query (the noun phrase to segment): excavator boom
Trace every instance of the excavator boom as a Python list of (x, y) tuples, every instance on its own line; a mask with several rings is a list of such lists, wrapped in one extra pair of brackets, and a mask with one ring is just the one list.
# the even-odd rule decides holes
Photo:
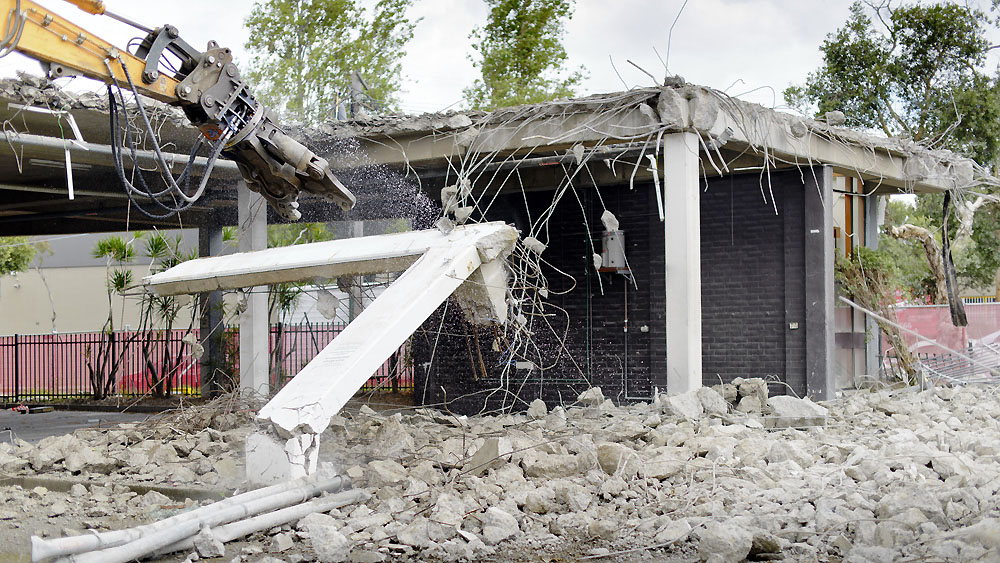
[[(0, 50), (20, 52), (41, 62), (50, 78), (81, 75), (181, 108), (189, 119), (209, 141), (220, 144), (221, 154), (236, 162), (249, 188), (262, 194), (281, 216), (289, 220), (300, 219), (297, 198), (302, 191), (333, 201), (346, 211), (353, 207), (355, 198), (330, 170), (329, 163), (284, 132), (274, 112), (256, 100), (232, 59), (232, 52), (210, 40), (206, 51), (198, 51), (181, 39), (175, 26), (167, 25), (151, 30), (107, 11), (102, 0), (66, 0), (89, 13), (108, 15), (149, 32), (134, 54), (118, 48), (34, 1), (28, 0), (0, 0), (0, 16), (7, 14), (6, 25), (0, 32)], [(181, 61), (175, 73), (162, 71), (160, 62), (167, 51)]]

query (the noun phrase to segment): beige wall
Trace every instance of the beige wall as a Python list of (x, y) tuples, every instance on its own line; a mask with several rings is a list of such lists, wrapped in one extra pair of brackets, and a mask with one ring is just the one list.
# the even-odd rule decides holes
[[(108, 300), (106, 290), (106, 269), (102, 267), (68, 267), (54, 268), (32, 269), (26, 272), (0, 277), (0, 334), (36, 334), (58, 332), (89, 332), (101, 330), (108, 316)], [(139, 324), (138, 298), (114, 296), (113, 301), (115, 329), (123, 329), (127, 325), (134, 330)], [(146, 266), (132, 267), (134, 279), (139, 282), (147, 272)], [(186, 326), (191, 317), (185, 309), (174, 326)]]

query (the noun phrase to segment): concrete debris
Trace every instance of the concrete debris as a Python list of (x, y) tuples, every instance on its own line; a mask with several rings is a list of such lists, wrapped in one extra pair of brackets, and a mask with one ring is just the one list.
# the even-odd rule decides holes
[(768, 399), (766, 403), (766, 412), (765, 425), (769, 428), (782, 428), (816, 426), (821, 426), (825, 424), (828, 412), (826, 408), (816, 404), (807, 398), (799, 399), (789, 396), (776, 396)]
[[(764, 380), (743, 379), (681, 395), (657, 397), (652, 403), (617, 406), (596, 388), (585, 391), (570, 408), (537, 401), (524, 413), (457, 418), (421, 408), (388, 416), (372, 411), (346, 413), (326, 430), (320, 452), (321, 463), (334, 461), (372, 496), (363, 503), (314, 514), (255, 536), (239, 557), (254, 562), (269, 554), (287, 561), (497, 560), (578, 559), (585, 553), (615, 561), (616, 551), (642, 548), (655, 558), (713, 561), (771, 560), (934, 561), (996, 560), (1000, 555), (1000, 520), (995, 499), (1000, 491), (1000, 437), (990, 431), (1000, 413), (1000, 398), (979, 388), (858, 392), (824, 405), (784, 396), (770, 397)], [(132, 424), (0, 448), (0, 452), (24, 462), (12, 475), (72, 480), (73, 487), (0, 487), (0, 528), (58, 534), (65, 528), (116, 528), (123, 518), (148, 522), (198, 504), (170, 494), (171, 487), (222, 487), (221, 475), (242, 472), (240, 449), (250, 428), (197, 430), (187, 434)], [(195, 548), (197, 557), (222, 556), (210, 531), (203, 531)], [(71, 460), (90, 458), (87, 449), (111, 461), (106, 474)]]
[(698, 550), (702, 560), (711, 563), (737, 563), (744, 560), (749, 554), (753, 543), (753, 534), (744, 529), (737, 524), (730, 522), (717, 522), (713, 521), (705, 525), (703, 529), (698, 531)]
[(216, 558), (225, 556), (225, 547), (223, 543), (216, 538), (208, 528), (202, 528), (201, 532), (194, 538), (194, 544), (196, 552), (200, 558)]
[(592, 387), (578, 396), (577, 401), (585, 406), (598, 406), (604, 403), (605, 399), (600, 387)]
[(526, 412), (527, 416), (532, 419), (540, 419), (545, 417), (548, 413), (548, 409), (546, 403), (540, 399), (535, 399), (530, 403)]

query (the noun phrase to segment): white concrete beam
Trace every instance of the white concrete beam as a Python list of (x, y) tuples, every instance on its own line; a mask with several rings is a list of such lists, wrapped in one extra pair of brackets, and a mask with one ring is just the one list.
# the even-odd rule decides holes
[(701, 303), (699, 164), (699, 140), (695, 133), (677, 133), (664, 137), (664, 196), (665, 228), (667, 393), (680, 394), (700, 387), (702, 383), (702, 326)]
[[(308, 364), (258, 413), (259, 430), (247, 439), (247, 475), (261, 482), (294, 478), (315, 470), (320, 436), (330, 420), (376, 371), (447, 298), (465, 284), (470, 284), (457, 296), (463, 308), (474, 320), (506, 320), (507, 275), (505, 261), (517, 239), (517, 230), (500, 222), (457, 227), (447, 235), (435, 230), (318, 243), (190, 261), (145, 280), (149, 290), (198, 291), (203, 287), (239, 287), (264, 280), (301, 281), (334, 271), (348, 275), (369, 271), (373, 263), (385, 265), (412, 262), (403, 274), (349, 324), (335, 339)], [(274, 250), (289, 250), (285, 255)]]
[[(240, 333), (239, 345), (240, 361), (240, 379), (239, 386), (241, 395), (267, 397), (270, 391), (269, 382), (269, 324), (266, 288), (251, 288), (246, 297), (246, 307), (241, 311), (239, 319)], [(251, 191), (244, 185), (238, 191), (239, 249), (242, 253), (267, 249), (267, 225), (266, 221), (267, 207), (264, 199), (260, 194)]]
[(182, 263), (164, 272), (144, 278), (146, 289), (160, 295), (173, 295), (242, 288), (257, 285), (266, 285), (316, 279), (333, 279), (341, 276), (403, 271), (431, 247), (459, 243), (463, 239), (478, 240), (501, 235), (507, 227), (501, 223), (487, 223), (458, 227), (447, 235), (431, 230), (372, 236), (358, 239), (345, 239), (275, 248), (253, 252), (193, 260)]

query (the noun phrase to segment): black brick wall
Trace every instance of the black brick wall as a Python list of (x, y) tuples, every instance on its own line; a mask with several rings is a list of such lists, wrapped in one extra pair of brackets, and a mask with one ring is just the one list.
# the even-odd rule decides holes
[[(702, 305), (703, 315), (703, 380), (708, 385), (741, 377), (774, 377), (804, 390), (804, 271), (802, 185), (798, 171), (771, 174), (770, 186), (755, 173), (711, 179), (701, 194)], [(791, 319), (799, 319), (800, 329), (794, 332), (786, 327)]]
[[(626, 186), (606, 186), (598, 189), (577, 187), (578, 200), (571, 191), (564, 195), (548, 225), (549, 247), (542, 256), (550, 265), (543, 270), (550, 283), (549, 327), (539, 318), (533, 320), (534, 343), (528, 358), (547, 369), (530, 373), (511, 369), (507, 388), (519, 392), (520, 406), (540, 396), (550, 404), (572, 401), (590, 383), (601, 386), (605, 395), (617, 401), (651, 397), (652, 387), (665, 381), (664, 272), (664, 227), (659, 217), (652, 185), (637, 185), (633, 191)], [(802, 258), (802, 185), (798, 173), (774, 173), (771, 179), (779, 213), (762, 199), (758, 175), (745, 175), (709, 180), (701, 195), (704, 381), (709, 385), (739, 377), (774, 375), (804, 389), (804, 331), (787, 331), (786, 316), (804, 316)], [(464, 322), (456, 304), (449, 303), (443, 324), (444, 306), (415, 335), (414, 352), (417, 402), (437, 404), (446, 399), (454, 412), (471, 412), (511, 405), (513, 394), (495, 391), (503, 383), (498, 377), (511, 355), (493, 351), (494, 334), (491, 329), (479, 329), (477, 349), (474, 327)], [(591, 266), (591, 252), (600, 252), (602, 201), (617, 217), (625, 234), (626, 250), (637, 288), (620, 275), (595, 272)], [(515, 224), (525, 237), (531, 225), (552, 202), (553, 191), (522, 194), (500, 197), (491, 209), (489, 218)], [(626, 290), (628, 302), (628, 334), (624, 332)], [(590, 246), (584, 220), (586, 216), (595, 249)], [(478, 366), (480, 355), (488, 373), (484, 379)], [(560, 341), (569, 326), (564, 348)], [(545, 231), (534, 236), (546, 241)], [(626, 338), (628, 367), (625, 378)], [(795, 290), (787, 297), (786, 287)]]

